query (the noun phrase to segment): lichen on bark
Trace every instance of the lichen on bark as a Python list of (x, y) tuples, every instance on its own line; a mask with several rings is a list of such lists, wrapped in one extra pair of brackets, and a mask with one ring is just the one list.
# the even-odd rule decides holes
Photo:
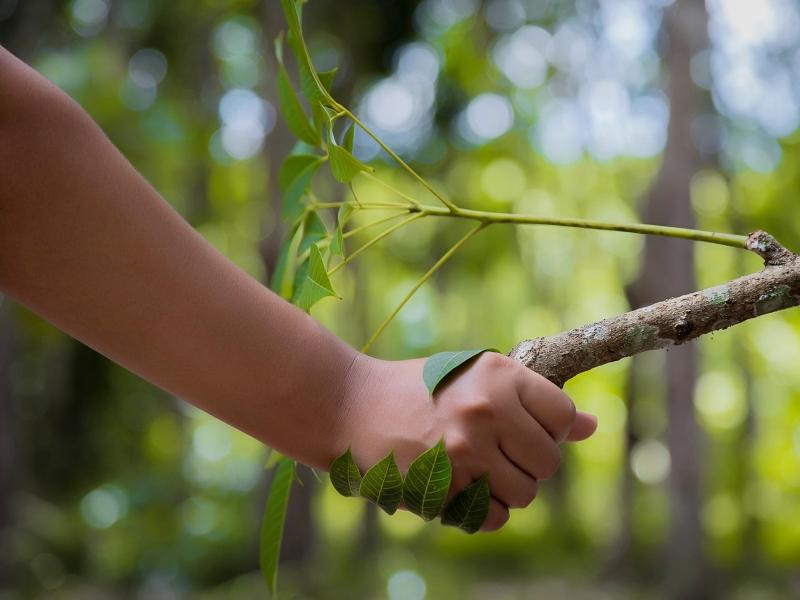
[(800, 305), (800, 257), (784, 247), (766, 232), (758, 231), (748, 235), (747, 248), (764, 258), (764, 269), (717, 286), (666, 300), (632, 311), (555, 335), (522, 341), (509, 352), (510, 356), (560, 386), (579, 373), (642, 352), (681, 344), (711, 332), (727, 328), (755, 317)]

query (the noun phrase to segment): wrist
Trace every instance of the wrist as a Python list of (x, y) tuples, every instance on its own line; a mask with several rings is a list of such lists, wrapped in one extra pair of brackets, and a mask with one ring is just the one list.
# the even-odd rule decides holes
[(376, 401), (376, 382), (380, 381), (383, 361), (357, 351), (351, 361), (344, 375), (340, 392), (336, 398), (336, 418), (332, 421), (330, 443), (330, 455), (325, 457), (327, 461), (325, 469), (338, 456), (357, 440), (359, 432), (363, 430), (366, 423), (363, 421), (370, 419), (366, 415), (370, 396)]

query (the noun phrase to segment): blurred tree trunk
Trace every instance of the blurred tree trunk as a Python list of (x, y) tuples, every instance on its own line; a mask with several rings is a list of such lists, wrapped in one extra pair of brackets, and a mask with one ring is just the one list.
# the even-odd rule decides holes
[[(13, 405), (11, 383), (11, 362), (13, 354), (13, 326), (10, 311), (10, 302), (0, 295), (0, 547), (4, 546), (4, 541), (11, 527), (11, 499), (15, 490), (14, 473), (15, 460), (14, 443), (14, 428), (12, 424)], [(0, 556), (0, 588), (8, 585), (11, 575), (7, 552), (3, 552)]]
[[(695, 417), (693, 396), (697, 373), (697, 348), (693, 343), (670, 350), (666, 355), (665, 376), (668, 426), (665, 440), (671, 457), (671, 470), (668, 484), (670, 504), (670, 524), (664, 578), (670, 597), (682, 600), (711, 597), (708, 588), (708, 569), (703, 550), (703, 538), (700, 519), (702, 435)], [(678, 0), (665, 14), (663, 25), (668, 42), (665, 58), (667, 64), (670, 113), (667, 142), (660, 170), (649, 192), (642, 216), (644, 222), (683, 227), (694, 227), (695, 223), (690, 196), (691, 179), (701, 166), (702, 159), (692, 140), (690, 128), (692, 118), (702, 112), (706, 101), (706, 93), (694, 85), (690, 71), (691, 58), (707, 46), (707, 14), (702, 0)], [(629, 297), (635, 307), (696, 290), (693, 243), (651, 236), (646, 239), (641, 275), (629, 288)], [(628, 444), (636, 440), (635, 432), (628, 432)], [(629, 474), (625, 493), (630, 494), (632, 487)]]
[[(746, 409), (745, 417), (740, 429), (735, 449), (736, 455), (735, 459), (736, 469), (735, 492), (741, 507), (748, 507), (748, 492), (750, 484), (758, 479), (754, 463), (756, 440), (758, 434), (756, 416), (754, 412), (754, 384), (751, 365), (751, 348), (747, 338), (747, 333), (738, 328), (733, 331), (735, 346), (733, 364), (736, 372), (742, 375), (744, 386), (744, 398)], [(752, 511), (744, 509), (743, 514), (743, 521), (741, 539), (741, 552), (739, 556), (739, 567), (758, 572), (763, 566), (762, 554), (759, 550), (759, 523)], [(735, 210), (731, 210), (731, 231), (745, 231), (745, 225)], [(745, 253), (736, 253), (735, 257), (736, 273), (746, 272)], [(729, 189), (733, 188), (728, 180)]]
[[(642, 370), (641, 355), (636, 355), (631, 358), (624, 389), (624, 401), (627, 413), (624, 432), (623, 447), (624, 463), (620, 480), (620, 529), (604, 574), (610, 577), (625, 580), (632, 576), (637, 570), (635, 562), (636, 554), (634, 550), (635, 545), (633, 516), (634, 508), (635, 480), (631, 466), (631, 454), (639, 440), (639, 436), (634, 418), (636, 399), (641, 389)], [(638, 305), (633, 295), (632, 286), (628, 286), (625, 291), (629, 303), (632, 307)], [(637, 281), (643, 280), (641, 274)]]

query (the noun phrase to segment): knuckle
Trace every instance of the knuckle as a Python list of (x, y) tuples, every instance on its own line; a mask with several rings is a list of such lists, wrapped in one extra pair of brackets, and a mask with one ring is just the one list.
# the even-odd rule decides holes
[(446, 450), (452, 460), (458, 463), (462, 463), (469, 458), (472, 452), (472, 448), (468, 438), (462, 434), (452, 434), (446, 437)]
[(459, 402), (459, 410), (461, 414), (469, 420), (476, 419), (485, 420), (494, 417), (496, 409), (496, 403), (488, 396), (475, 394), (464, 398)]
[(509, 362), (511, 359), (504, 355), (496, 352), (484, 352), (479, 358), (479, 362), (489, 368), (499, 368), (508, 366)]

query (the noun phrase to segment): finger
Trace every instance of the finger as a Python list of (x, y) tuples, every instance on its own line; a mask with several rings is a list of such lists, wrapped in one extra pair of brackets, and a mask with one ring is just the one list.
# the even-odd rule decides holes
[(517, 402), (509, 411), (509, 417), (504, 422), (504, 428), (500, 433), (500, 449), (513, 464), (537, 480), (547, 479), (553, 475), (560, 465), (561, 457), (561, 452), (557, 444), (537, 420), (533, 417)]
[(587, 439), (597, 430), (598, 420), (596, 416), (585, 412), (578, 411), (572, 427), (566, 438), (567, 441), (581, 441)]
[(563, 391), (550, 381), (526, 368), (522, 368), (518, 372), (517, 383), (518, 395), (523, 406), (547, 431), (556, 442), (560, 442), (564, 440), (571, 429), (576, 415), (576, 409), (574, 403)]
[(498, 447), (495, 455), (490, 462), (489, 484), (492, 495), (510, 508), (524, 508), (532, 502), (538, 493), (538, 484), (535, 478), (515, 465)]
[(509, 510), (505, 505), (494, 498), (491, 498), (489, 512), (486, 519), (482, 525), (481, 530), (486, 532), (495, 531), (501, 528), (509, 520)]
[(452, 476), (450, 489), (449, 489), (446, 502), (449, 502), (458, 493), (463, 490), (478, 478), (471, 476), (470, 472), (462, 468), (454, 468)]

